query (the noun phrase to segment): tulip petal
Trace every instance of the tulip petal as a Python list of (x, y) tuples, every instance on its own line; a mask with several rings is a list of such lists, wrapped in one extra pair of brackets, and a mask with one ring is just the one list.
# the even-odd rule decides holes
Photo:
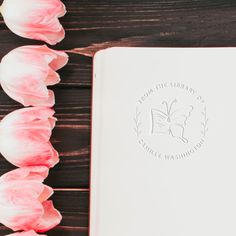
[(35, 227), (35, 231), (40, 232), (45, 232), (53, 228), (61, 222), (62, 217), (59, 211), (54, 208), (52, 201), (48, 200), (50, 201), (47, 201), (43, 202), (44, 212), (44, 214), (42, 218), (41, 219), (40, 223)]
[(50, 30), (45, 30), (41, 32), (32, 32), (33, 31), (35, 26), (33, 25), (31, 25), (27, 26), (31, 28), (30, 32), (32, 33), (26, 33), (24, 37), (28, 38), (32, 38), (32, 39), (44, 41), (49, 44), (52, 45), (54, 45), (62, 41), (65, 37), (65, 31), (62, 26), (60, 29), (49, 31)]
[(9, 172), (6, 173), (0, 177), (0, 184), (6, 182), (4, 183), (17, 180), (33, 180), (41, 182), (43, 182), (46, 177), (48, 176), (48, 172), (49, 172), (48, 168), (44, 166), (29, 166), (31, 167), (26, 167), (18, 168)]
[[(47, 123), (49, 119), (52, 119), (55, 112), (53, 109), (44, 107), (31, 107), (29, 108), (24, 108), (16, 110), (8, 114), (2, 119), (1, 124), (2, 125), (6, 127), (7, 126), (20, 125), (29, 123), (30, 124), (35, 122), (42, 121), (47, 122), (43, 125), (50, 125)], [(50, 126), (51, 128), (51, 123)]]
[(50, 187), (46, 185), (44, 185), (44, 188), (42, 192), (38, 198), (39, 201), (42, 202), (46, 201), (49, 197), (51, 197), (53, 193), (53, 189)]
[(1, 184), (0, 189), (0, 222), (15, 231), (22, 230), (29, 230), (33, 229), (38, 225), (41, 218), (44, 213), (43, 205), (37, 199), (43, 191), (44, 187), (43, 183), (38, 183), (34, 181), (12, 181), (5, 184)]
[(9, 29), (10, 29), (15, 33), (23, 37), (41, 40), (43, 40), (51, 44), (55, 44), (60, 41), (64, 38), (64, 34), (59, 32), (64, 31), (58, 19), (60, 17), (64, 16), (66, 12), (65, 6), (61, 1), (57, 0), (25, 0), (23, 5), (16, 0), (4, 0), (1, 12), (3, 16), (5, 22)]
[(6, 94), (13, 99), (18, 102), (25, 106), (32, 106), (30, 105), (38, 106), (53, 107), (55, 103), (55, 99), (53, 91), (49, 90), (47, 91), (47, 95), (43, 96), (39, 96), (39, 92), (37, 95), (37, 93), (27, 94), (22, 91), (24, 90), (16, 90), (14, 92), (14, 88), (11, 87), (6, 85), (2, 84), (2, 87)]
[[(44, 67), (44, 66), (49, 65), (53, 70), (57, 70), (61, 68), (67, 64), (68, 60), (68, 56), (65, 52), (48, 48), (46, 45), (29, 45), (27, 46), (22, 46), (15, 49), (11, 51), (5, 56), (3, 57), (2, 62), (4, 62), (8, 61), (11, 63), (15, 63), (20, 60), (21, 61), (22, 61), (26, 64), (32, 64), (32, 65)], [(12, 68), (11, 65), (10, 68)]]
[(22, 99), (22, 104), (25, 106), (29, 106), (33, 104), (35, 106), (41, 106), (50, 107), (54, 106), (55, 102), (55, 98), (54, 93), (52, 90), (48, 90), (47, 96), (43, 97), (34, 96), (33, 94), (28, 96), (29, 95), (24, 95), (21, 92), (21, 96), (23, 95), (24, 97), (23, 101)]
[[(33, 142), (28, 139), (25, 140), (19, 141), (13, 141), (15, 142), (11, 144), (10, 145), (8, 140), (6, 140), (0, 141), (0, 149), (2, 154), (8, 161), (16, 166), (20, 167), (25, 166), (33, 166), (42, 165), (47, 167), (50, 168), (56, 165), (59, 161), (58, 154), (56, 150), (53, 147), (50, 142), (45, 143)], [(10, 135), (9, 137), (8, 135), (9, 139), (13, 139)], [(22, 150), (21, 151), (23, 145), (24, 149)]]
[[(38, 60), (42, 61), (40, 62), (42, 65), (43, 61), (46, 61), (49, 66), (55, 71), (65, 66), (68, 62), (68, 56), (65, 52), (48, 48), (46, 45), (30, 45), (28, 46), (24, 46), (17, 48), (17, 52), (22, 56), (22, 54), (25, 61), (26, 59), (28, 64), (29, 63), (35, 61), (35, 63), (39, 64)], [(16, 49), (9, 53), (13, 52), (14, 54)]]
[[(2, 60), (0, 69), (1, 81), (5, 82), (5, 86), (11, 91), (14, 93), (19, 93), (19, 94), (23, 93), (23, 94), (41, 97), (47, 97), (48, 95), (47, 88), (45, 84), (44, 83), (44, 78), (46, 78), (48, 74), (48, 69), (46, 68), (40, 68), (36, 65), (24, 63), (24, 61), (23, 60), (15, 62), (15, 61), (10, 58), (10, 60), (7, 60), (7, 56), (5, 56)], [(12, 69), (14, 66), (14, 70)]]
[(60, 69), (65, 66), (68, 62), (69, 57), (68, 56), (65, 52), (59, 51), (54, 50), (53, 52), (55, 56), (55, 59), (51, 61), (51, 63), (49, 64), (52, 69), (56, 71), (59, 69)]
[(49, 69), (48, 74), (48, 75), (45, 80), (45, 84), (48, 85), (54, 85), (60, 82), (60, 78), (59, 74), (54, 71), (51, 69)]

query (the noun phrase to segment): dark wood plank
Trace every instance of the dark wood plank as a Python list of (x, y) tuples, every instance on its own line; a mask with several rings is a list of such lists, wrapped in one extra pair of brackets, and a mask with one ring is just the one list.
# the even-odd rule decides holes
[[(88, 234), (88, 228), (86, 227), (77, 227), (63, 226), (59, 226), (54, 229), (50, 231), (45, 233), (47, 236), (87, 236)], [(5, 236), (9, 234), (14, 233), (12, 231), (3, 226), (0, 226), (0, 236)]]
[[(55, 191), (51, 199), (53, 200), (55, 206), (61, 213), (63, 217), (61, 224), (52, 230), (47, 233), (48, 236), (59, 236), (64, 235), (69, 236), (67, 235), (74, 236), (83, 236), (87, 235), (88, 231), (88, 226), (89, 196), (89, 191), (83, 190), (76, 190), (74, 191)], [(0, 236), (6, 235), (8, 233), (12, 232), (4, 226), (0, 226)]]
[(74, 87), (81, 88), (86, 87), (84, 88), (89, 88), (91, 87), (92, 75), (92, 58), (77, 54), (72, 53), (68, 53), (69, 55), (69, 61), (67, 65), (58, 72), (61, 76), (61, 83), (54, 87), (63, 87), (61, 88), (70, 87), (68, 88)]
[[(65, 2), (70, 10), (68, 15), (63, 20), (68, 37), (60, 46), (68, 49), (69, 44), (72, 52), (86, 55), (93, 56), (95, 52), (101, 49), (114, 46), (133, 46), (156, 47), (165, 46), (174, 47), (184, 47), (189, 46), (193, 47), (224, 46), (236, 46), (236, 23), (235, 19), (236, 9), (236, 2), (219, 0), (215, 1), (203, 0), (196, 1), (188, 0), (176, 0), (141, 1), (137, 0), (85, 1), (80, 0), (78, 6), (75, 1)], [(87, 76), (88, 81), (85, 85), (91, 84), (91, 77)], [(72, 21), (67, 19), (75, 19)]]
[[(52, 142), (55, 148), (59, 151), (61, 160), (59, 164), (54, 167), (50, 172), (49, 178), (47, 179), (46, 183), (54, 187), (83, 187), (87, 188), (89, 185), (90, 141), (90, 95), (91, 93), (90, 89), (55, 89), (56, 97), (56, 104), (55, 108), (58, 121), (52, 135)], [(1, 90), (0, 93), (0, 119), (11, 111), (22, 107), (12, 100)], [(14, 168), (14, 167), (1, 157), (0, 160), (0, 175)]]
[(55, 191), (54, 195), (53, 195), (52, 199), (54, 202), (56, 208), (60, 211), (63, 216), (63, 219), (60, 225), (60, 226), (81, 227), (88, 227), (88, 221), (89, 199), (89, 191), (83, 190), (76, 190), (75, 188), (75, 191), (70, 191), (72, 190), (66, 191)]
[[(77, 1), (65, 1), (70, 13), (61, 20), (67, 31), (67, 37), (60, 46), (68, 47), (70, 44), (70, 48), (80, 44), (83, 47), (89, 46), (95, 43), (100, 43), (116, 41), (125, 38), (132, 40), (133, 36), (143, 37), (143, 41), (142, 46), (206, 46), (221, 45), (223, 46), (231, 44), (235, 45), (235, 22), (234, 17), (236, 10), (236, 5), (235, 1), (206, 1), (202, 0), (198, 1), (186, 0), (171, 0), (145, 1), (135, 0), (119, 1), (115, 0), (109, 1), (91, 1), (81, 0), (76, 4)], [(225, 37), (225, 31), (230, 29), (230, 37)]]
[[(127, 0), (96, 1), (78, 0), (65, 0), (64, 2), (67, 8), (68, 14), (60, 20), (66, 29), (66, 38), (59, 44), (52, 48), (68, 50), (75, 53), (80, 53), (92, 56), (97, 50), (113, 46), (144, 46), (148, 47), (169, 46), (183, 47), (190, 46), (194, 47), (207, 46), (236, 46), (236, 23), (235, 19), (236, 11), (236, 2), (232, 0), (225, 1), (221, 0), (212, 1), (208, 0), (159, 0), (155, 1)], [(91, 86), (91, 67), (92, 59), (77, 55), (72, 55), (68, 66), (60, 72), (63, 78), (62, 82), (59, 86)], [(25, 39), (18, 37), (8, 30), (3, 21), (0, 21), (0, 43), (1, 47), (0, 54), (0, 58), (10, 50), (17, 46), (31, 44), (42, 44), (42, 42)]]

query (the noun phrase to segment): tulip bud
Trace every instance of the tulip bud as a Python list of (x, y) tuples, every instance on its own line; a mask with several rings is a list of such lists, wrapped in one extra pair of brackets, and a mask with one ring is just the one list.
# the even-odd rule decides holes
[(11, 31), (20, 36), (26, 38), (41, 40), (53, 45), (61, 41), (65, 36), (65, 31), (57, 18), (61, 17), (65, 15), (66, 11), (64, 4), (59, 0), (24, 0), (24, 2), (17, 0), (4, 0), (1, 9), (1, 13), (4, 19), (5, 23)]
[(53, 117), (54, 112), (52, 109), (43, 107), (32, 107), (28, 108), (23, 108), (12, 112), (4, 117), (0, 123), (0, 151), (3, 156), (11, 163), (19, 167), (28, 166), (36, 166), (41, 165), (49, 167), (53, 167), (59, 160), (57, 151), (54, 149), (49, 140), (56, 121), (56, 117)]
[(54, 85), (59, 83), (60, 79), (59, 74), (55, 72), (57, 70), (61, 68), (68, 62), (68, 58), (67, 54), (63, 52), (50, 49), (46, 45), (42, 46), (27, 46), (19, 47), (13, 50), (3, 57), (0, 66), (0, 82), (3, 89), (11, 98), (19, 102), (25, 106), (45, 106), (50, 107), (54, 105), (54, 95), (53, 91), (47, 89), (47, 85)]
[(29, 230), (33, 230), (37, 232), (45, 232), (51, 229), (60, 223), (62, 216), (54, 207), (52, 201), (47, 199), (53, 194), (53, 189), (50, 187), (42, 183), (48, 174), (48, 168), (43, 166), (36, 166), (34, 167), (25, 167), (16, 169), (7, 173), (0, 177), (0, 222), (14, 231), (21, 231), (19, 230), (30, 231), (27, 233), (22, 233), (24, 236), (29, 235), (36, 236), (37, 234)]

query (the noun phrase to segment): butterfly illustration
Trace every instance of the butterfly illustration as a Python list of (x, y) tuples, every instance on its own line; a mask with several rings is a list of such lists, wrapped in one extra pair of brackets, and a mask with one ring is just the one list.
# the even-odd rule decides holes
[(174, 110), (173, 111), (173, 107), (177, 102), (176, 98), (175, 101), (174, 99), (170, 104), (170, 105), (165, 101), (161, 102), (166, 108), (166, 112), (156, 109), (151, 109), (152, 125), (151, 130), (152, 134), (167, 134), (172, 136), (172, 137), (180, 139), (183, 143), (188, 143), (188, 139), (184, 137), (184, 135), (186, 124), (187, 119), (190, 117), (191, 113), (193, 110), (193, 106), (188, 106)]

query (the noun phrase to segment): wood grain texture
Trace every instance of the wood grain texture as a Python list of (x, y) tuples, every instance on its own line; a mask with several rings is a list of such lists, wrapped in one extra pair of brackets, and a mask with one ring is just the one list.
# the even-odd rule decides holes
[[(64, 23), (67, 29), (67, 34), (73, 38), (78, 37), (78, 42), (70, 42), (72, 52), (89, 56), (93, 56), (96, 51), (109, 47), (116, 46), (133, 46), (156, 47), (164, 46), (165, 47), (202, 47), (225, 46), (236, 46), (236, 1), (226, 1), (218, 0), (214, 1), (194, 0), (169, 0), (156, 1), (120, 0), (118, 1), (79, 1), (78, 10), (74, 5), (71, 15), (73, 18), (77, 13), (79, 21), (73, 23), (73, 27), (64, 19)], [(88, 77), (87, 85), (91, 83), (91, 77)], [(77, 36), (75, 36), (75, 30), (79, 30)]]
[[(61, 21), (66, 30), (66, 38), (59, 44), (51, 48), (65, 50), (71, 55), (68, 65), (59, 71), (63, 82), (53, 88), (56, 95), (56, 115), (59, 120), (52, 136), (52, 143), (60, 153), (61, 161), (55, 168), (50, 171), (50, 176), (45, 182), (54, 187), (56, 191), (53, 197), (56, 207), (62, 212), (63, 220), (60, 226), (48, 233), (49, 236), (83, 236), (88, 235), (89, 187), (90, 151), (90, 126), (92, 71), (92, 56), (99, 50), (114, 46), (175, 47), (195, 47), (236, 46), (236, 0), (230, 0), (158, 0), (154, 1), (132, 0), (110, 0), (104, 1), (96, 0), (64, 0), (68, 13)], [(0, 19), (0, 57), (18, 46), (34, 44), (43, 44), (42, 42), (21, 38), (8, 30), (2, 19)], [(21, 106), (13, 101), (0, 90), (0, 118)], [(15, 168), (0, 157), (0, 174)], [(0, 229), (0, 236), (5, 235), (9, 232), (3, 225)]]
[[(68, 14), (60, 20), (66, 29), (66, 38), (59, 44), (52, 48), (67, 50), (74, 53), (71, 57), (68, 66), (60, 71), (64, 81), (58, 86), (69, 86), (73, 87), (78, 86), (91, 86), (91, 66), (92, 59), (80, 55), (76, 55), (77, 53), (92, 56), (97, 50), (113, 46), (133, 46), (158, 47), (162, 46), (175, 47), (184, 47), (189, 46), (193, 47), (236, 46), (236, 2), (232, 0), (225, 1), (221, 0), (209, 1), (211, 0), (162, 0), (152, 1), (130, 0), (91, 1), (89, 0), (65, 0), (64, 2), (67, 8)], [(2, 20), (0, 22), (0, 30), (1, 34), (0, 41), (1, 48), (0, 57), (4, 55), (10, 50), (18, 46), (30, 44), (41, 44), (41, 42), (37, 41), (20, 38), (9, 31)]]

